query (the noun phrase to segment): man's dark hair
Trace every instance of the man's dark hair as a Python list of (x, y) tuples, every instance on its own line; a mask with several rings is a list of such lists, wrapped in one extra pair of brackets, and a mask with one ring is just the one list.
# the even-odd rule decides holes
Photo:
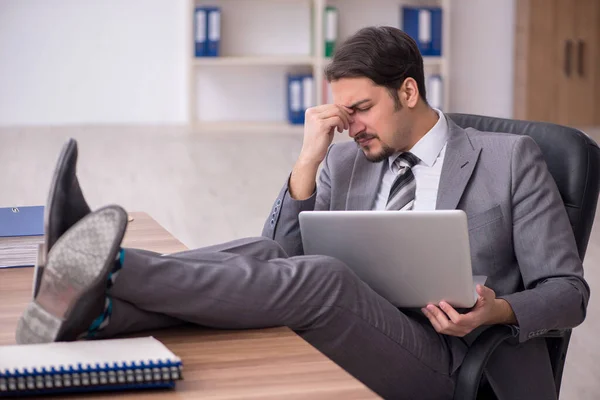
[(341, 44), (335, 52), (331, 63), (326, 67), (325, 72), (326, 79), (330, 82), (345, 78), (365, 77), (371, 80), (377, 85), (386, 87), (394, 100), (396, 109), (400, 109), (399, 97), (397, 92), (406, 78), (413, 78), (416, 82), (421, 97), (427, 104), (425, 86), (423, 60), (416, 43), (410, 36), (398, 28), (385, 26), (362, 28)]

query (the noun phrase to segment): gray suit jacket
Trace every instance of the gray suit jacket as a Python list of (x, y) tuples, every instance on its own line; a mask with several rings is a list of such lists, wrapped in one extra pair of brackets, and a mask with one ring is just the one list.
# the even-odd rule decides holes
[[(492, 133), (460, 128), (448, 118), (450, 133), (438, 190), (437, 209), (461, 209), (467, 213), (473, 273), (488, 276), (486, 285), (510, 303), (518, 321), (520, 346), (503, 346), (495, 353), (486, 372), (492, 385), (509, 398), (547, 398), (554, 388), (548, 355), (543, 338), (535, 338), (549, 330), (574, 327), (584, 321), (589, 295), (589, 288), (583, 277), (583, 270), (565, 208), (553, 179), (548, 171), (539, 148), (529, 136)], [(300, 202), (291, 198), (286, 184), (281, 191), (264, 226), (263, 235), (275, 239), (291, 255), (303, 254), (298, 215), (302, 210), (371, 210), (386, 162), (370, 163), (353, 141), (330, 146), (319, 177), (317, 189), (311, 198)], [(453, 353), (453, 372), (459, 367), (466, 351), (465, 341), (455, 337), (447, 337)]]

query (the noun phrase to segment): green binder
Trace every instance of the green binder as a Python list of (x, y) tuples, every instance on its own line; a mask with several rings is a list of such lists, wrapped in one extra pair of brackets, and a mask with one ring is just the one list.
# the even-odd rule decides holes
[(338, 19), (338, 11), (336, 7), (331, 6), (327, 6), (325, 10), (324, 17), (324, 30), (325, 44), (324, 48), (325, 52), (324, 57), (332, 57), (334, 52), (337, 39)]

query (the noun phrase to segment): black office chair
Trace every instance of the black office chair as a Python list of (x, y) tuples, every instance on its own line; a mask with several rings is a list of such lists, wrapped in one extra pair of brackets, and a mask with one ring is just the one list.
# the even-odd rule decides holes
[[(465, 128), (470, 127), (483, 131), (502, 132), (531, 136), (541, 149), (550, 172), (556, 182), (567, 211), (574, 234), (580, 257), (584, 259), (596, 211), (600, 185), (600, 149), (592, 139), (579, 130), (550, 123), (515, 120), (476, 115), (449, 113), (448, 117), (461, 127)], [(460, 369), (454, 395), (455, 400), (485, 399), (496, 398), (489, 384), (482, 377), (485, 366), (490, 357), (499, 344), (506, 341), (516, 341), (513, 331), (506, 325), (496, 325), (484, 331), (471, 346)], [(571, 333), (571, 329), (562, 331), (551, 331), (545, 335), (550, 356), (557, 394), (559, 394), (566, 355)]]

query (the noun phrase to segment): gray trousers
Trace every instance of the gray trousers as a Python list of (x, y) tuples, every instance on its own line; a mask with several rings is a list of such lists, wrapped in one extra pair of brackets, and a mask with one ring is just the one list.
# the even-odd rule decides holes
[(113, 312), (109, 323), (102, 333), (102, 337), (177, 325), (185, 322), (213, 328), (238, 329), (287, 326), (328, 357), (382, 397), (392, 399), (451, 399), (453, 394), (452, 355), (444, 336), (438, 334), (426, 319), (402, 312), (372, 290), (339, 260), (323, 256), (309, 256), (289, 257), (276, 242), (265, 238), (251, 238), (166, 256), (142, 250), (126, 249), (123, 266), (109, 292), (113, 300)]

